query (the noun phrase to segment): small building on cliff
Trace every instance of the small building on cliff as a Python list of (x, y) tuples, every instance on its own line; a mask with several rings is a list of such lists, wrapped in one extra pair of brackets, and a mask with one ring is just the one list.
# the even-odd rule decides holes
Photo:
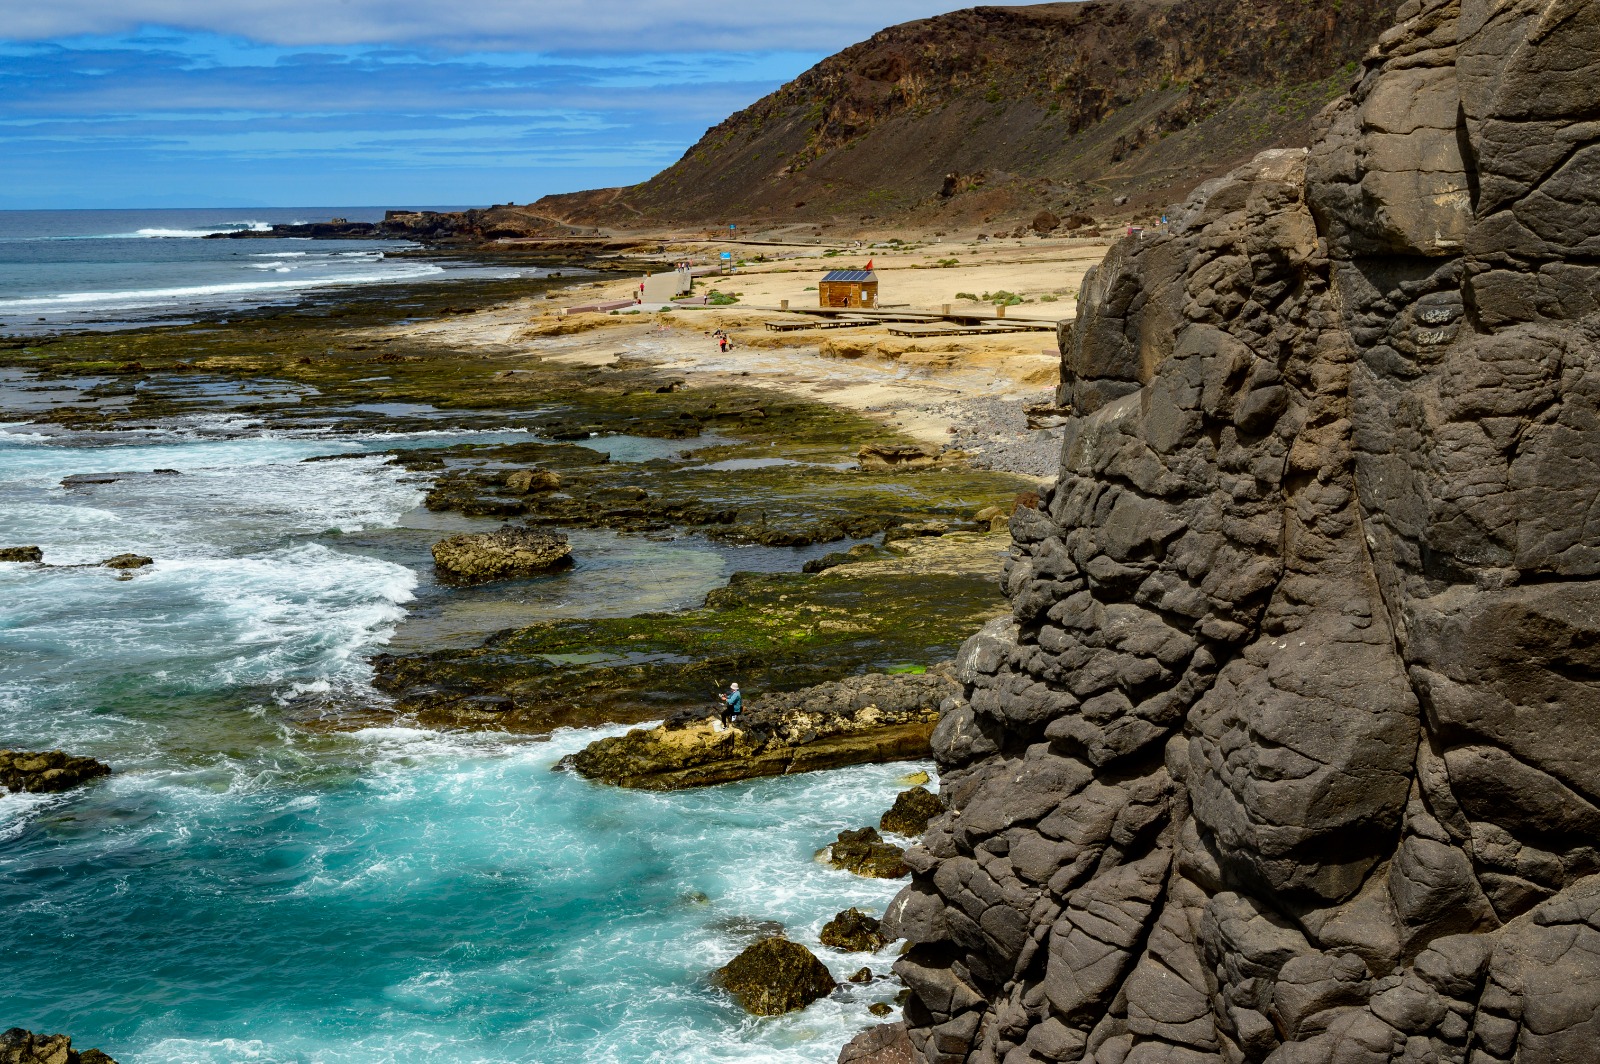
[(878, 277), (870, 267), (864, 270), (837, 270), (828, 272), (818, 285), (819, 306), (825, 308), (875, 308), (878, 304)]

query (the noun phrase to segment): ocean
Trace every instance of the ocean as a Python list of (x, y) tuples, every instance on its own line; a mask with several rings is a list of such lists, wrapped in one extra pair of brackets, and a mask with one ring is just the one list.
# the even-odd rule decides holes
[(371, 221), (382, 217), (382, 208), (315, 208), (94, 211), (0, 211), (0, 333), (28, 334), (70, 328), (115, 328), (142, 323), (187, 321), (228, 311), (296, 301), (310, 292), (388, 283), (544, 275), (538, 268), (487, 267), (464, 261), (398, 258), (394, 253), (415, 246), (401, 241), (315, 241), (308, 239), (204, 240), (216, 233), (269, 229), (273, 224), (327, 220)]
[[(296, 391), (188, 375), (175, 385), (204, 408), (147, 430), (102, 432), (26, 423), (27, 415), (72, 395), (21, 371), (0, 370), (0, 545), (39, 544), (53, 568), (0, 563), (0, 747), (67, 750), (112, 762), (115, 776), (60, 796), (0, 795), (0, 948), (7, 960), (0, 1024), (68, 1034), (129, 1064), (212, 1062), (756, 1062), (828, 1064), (895, 984), (854, 985), (787, 1018), (750, 1018), (705, 979), (774, 920), (843, 978), (864, 964), (886, 974), (894, 953), (840, 955), (816, 942), (821, 924), (849, 905), (880, 913), (899, 886), (826, 868), (812, 858), (839, 830), (874, 823), (915, 765), (872, 766), (667, 794), (619, 791), (552, 770), (562, 756), (615, 729), (562, 730), (547, 738), (395, 727), (337, 731), (296, 726), (295, 707), (376, 703), (368, 659), (416, 617), (430, 639), (469, 637), (432, 581), (426, 553), (442, 518), (420, 507), (425, 482), (369, 453), (400, 446), (528, 438), (515, 412), (494, 428), (400, 433), (278, 429), (225, 408), (228, 396), (295, 403)], [(67, 232), (7, 220), (5, 301), (117, 290), (125, 296), (85, 302), (75, 322), (109, 328), (135, 310), (130, 293), (209, 289), (270, 251), (264, 243), (111, 234), (273, 221), (271, 212), (175, 212), (114, 220), (99, 211)], [(689, 606), (736, 569), (797, 569), (808, 553), (574, 531), (581, 564), (490, 611), (516, 622)], [(617, 462), (658, 457), (662, 440), (595, 439)], [(129, 550), (157, 558), (129, 579), (86, 563)], [(65, 487), (73, 474), (116, 472), (115, 482)], [(52, 265), (16, 289), (26, 254)], [(381, 284), (382, 259), (347, 267), (366, 281)], [(227, 299), (293, 298), (300, 290), (229, 292)], [(219, 294), (188, 292), (185, 314)], [(337, 258), (337, 248), (319, 243), (302, 257)]]

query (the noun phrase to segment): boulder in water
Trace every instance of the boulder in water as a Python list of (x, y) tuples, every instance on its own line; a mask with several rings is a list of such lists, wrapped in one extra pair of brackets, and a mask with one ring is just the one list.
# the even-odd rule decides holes
[(904, 851), (899, 847), (883, 841), (876, 828), (866, 827), (861, 829), (841, 831), (836, 841), (824, 849), (825, 861), (833, 866), (869, 878), (898, 879), (909, 875), (909, 869), (904, 862)]
[(837, 984), (827, 967), (804, 946), (785, 938), (763, 938), (747, 948), (725, 966), (713, 973), (713, 982), (731, 992), (747, 1012), (757, 1015), (779, 1015), (800, 1009), (832, 992)]
[(819, 939), (822, 944), (846, 952), (875, 952), (890, 941), (881, 931), (881, 921), (853, 907), (839, 913), (822, 928)]
[(154, 563), (151, 557), (128, 553), (124, 553), (106, 559), (99, 563), (103, 567), (119, 570), (129, 570), (146, 567)]
[(91, 1049), (79, 1052), (72, 1049), (70, 1037), (60, 1034), (52, 1035), (36, 1034), (21, 1028), (13, 1028), (0, 1033), (0, 1064), (117, 1064), (112, 1058), (98, 1049)]
[(111, 774), (111, 766), (92, 758), (73, 756), (61, 751), (33, 752), (14, 750), (0, 750), (0, 785), (13, 792), (50, 793), (65, 791), (96, 778)]
[(897, 834), (912, 836), (919, 836), (926, 830), (929, 820), (943, 812), (943, 805), (938, 797), (924, 787), (918, 786), (899, 793), (892, 807), (881, 816), (879, 826), (880, 830)]
[(478, 583), (544, 572), (570, 563), (571, 548), (565, 535), (506, 524), (494, 532), (451, 536), (435, 544), (432, 553), (437, 569), (449, 579), (463, 583)]
[(0, 548), (0, 562), (31, 563), (43, 562), (43, 551), (37, 545)]

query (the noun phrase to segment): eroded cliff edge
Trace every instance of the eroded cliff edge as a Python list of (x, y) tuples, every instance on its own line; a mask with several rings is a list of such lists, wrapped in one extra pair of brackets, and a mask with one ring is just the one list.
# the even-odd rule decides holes
[(1346, 98), (1328, 109), (1311, 152), (1274, 152), (1197, 191), (1160, 236), (1120, 244), (1086, 282), (1077, 325), (1063, 334), (1063, 398), (1074, 406), (1057, 486), (1011, 522), (1018, 550), (1005, 578), (1014, 611), (969, 641), (958, 663), (965, 696), (947, 704), (933, 742), (950, 810), (906, 856), (916, 877), (889, 908), (886, 928), (914, 944), (896, 967), (913, 992), (905, 1018), (923, 1060), (1153, 1062), (1586, 1061), (1600, 1043), (1600, 506), (1600, 5), (1584, 0), (1409, 0)]

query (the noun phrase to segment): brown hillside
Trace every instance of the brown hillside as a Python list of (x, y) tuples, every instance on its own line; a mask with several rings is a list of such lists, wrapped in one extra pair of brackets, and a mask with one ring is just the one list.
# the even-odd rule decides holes
[(1309, 117), (1347, 87), (1358, 60), (1393, 19), (1396, 0), (1106, 0), (1016, 7), (978, 7), (888, 28), (817, 65), (777, 91), (712, 128), (676, 164), (639, 186), (545, 197), (531, 210), (571, 224), (628, 227), (739, 222), (752, 229), (799, 222), (855, 224), (889, 218), (961, 225), (1026, 218), (1036, 210), (1110, 212), (1120, 196), (1130, 196), (1132, 208), (1159, 206), (1264, 148), (1307, 143)]

